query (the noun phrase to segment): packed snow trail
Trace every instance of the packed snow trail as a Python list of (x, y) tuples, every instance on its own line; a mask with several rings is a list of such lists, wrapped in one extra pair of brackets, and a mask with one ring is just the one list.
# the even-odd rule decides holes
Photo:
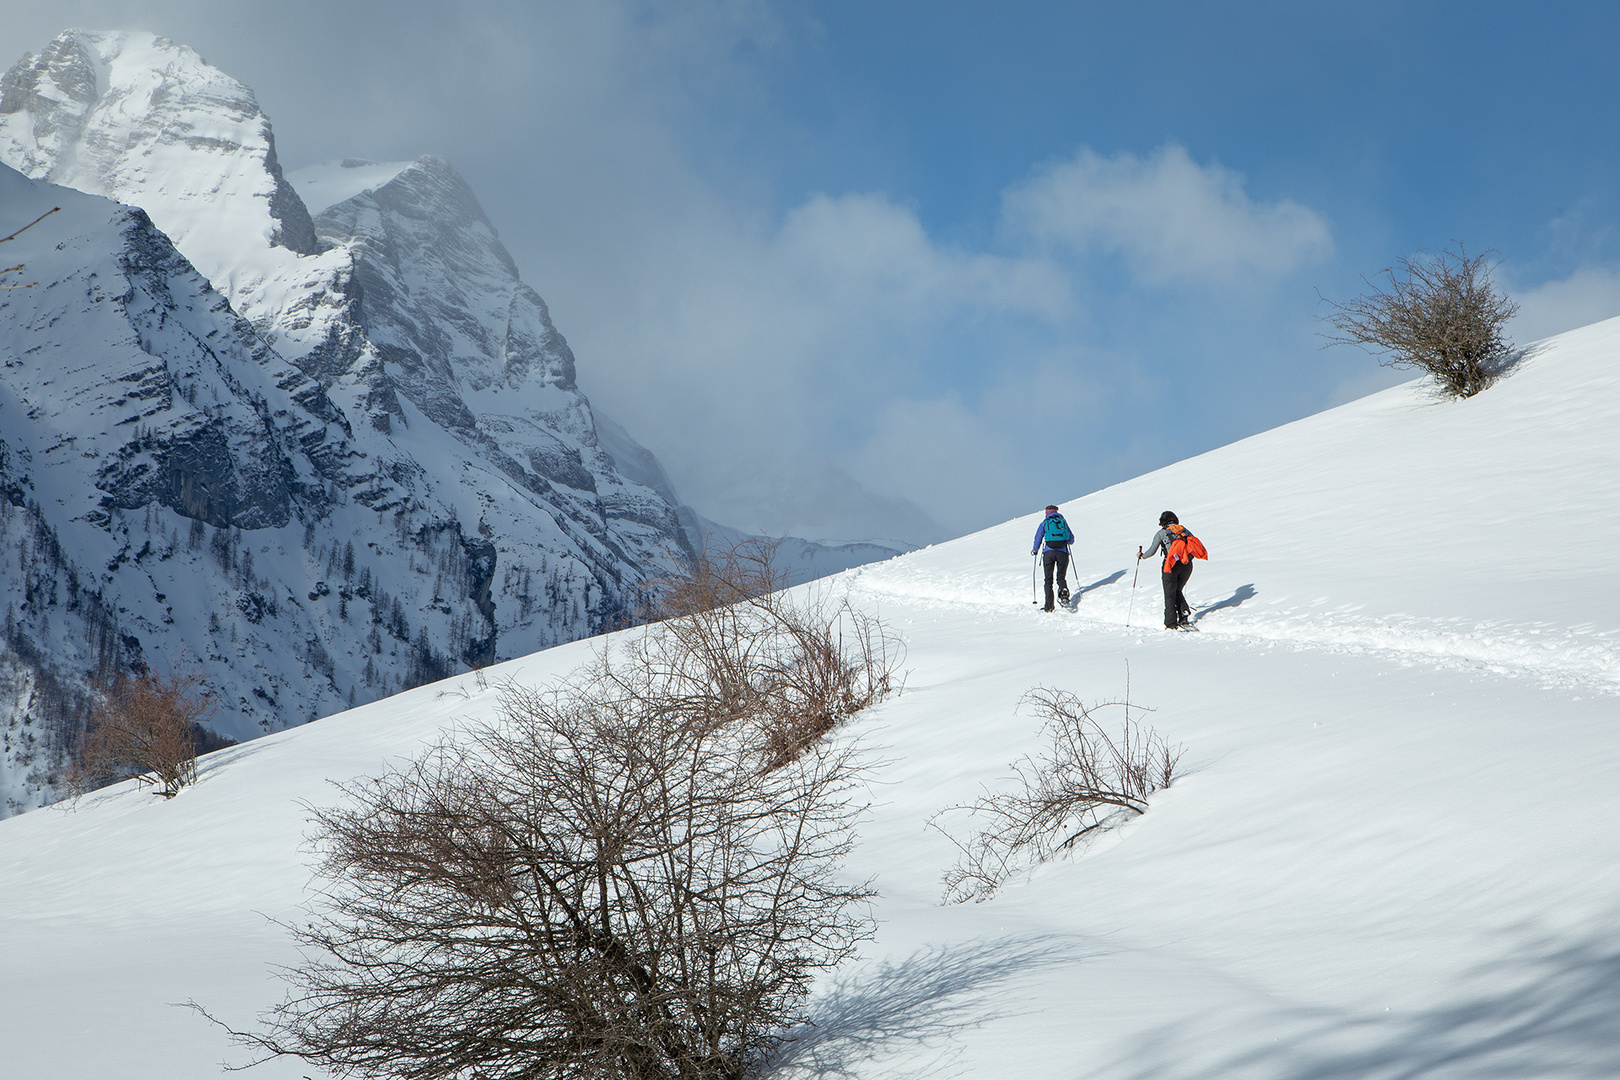
[[(1202, 578), (1196, 570), (1188, 597), (1193, 606), (1192, 624), (1201, 634), (1256, 646), (1380, 654), (1398, 662), (1485, 672), (1511, 678), (1535, 678), (1552, 687), (1620, 695), (1620, 630), (1593, 625), (1563, 626), (1548, 622), (1484, 622), (1467, 618), (1431, 618), (1398, 612), (1369, 616), (1357, 605), (1329, 606), (1326, 600), (1285, 604), (1262, 597), (1256, 584), (1240, 584), (1218, 599), (1201, 599), (1197, 594), (1220, 590), (1196, 588)], [(1034, 605), (1005, 598), (1005, 584), (984, 577), (952, 581), (880, 565), (851, 573), (857, 591), (877, 603), (905, 598), (926, 606), (983, 608), (1000, 614), (1074, 620), (1140, 635), (1162, 633), (1162, 596), (1156, 567), (1149, 587), (1139, 586), (1130, 626), (1129, 574), (1118, 570), (1079, 587), (1082, 598), (1075, 611), (1046, 614)], [(1051, 631), (1062, 634), (1066, 625), (1054, 624)]]
[[(1268, 646), (1374, 653), (1405, 662), (1538, 679), (1551, 686), (1607, 694), (1620, 693), (1620, 563), (1610, 555), (1612, 492), (1620, 475), (1620, 346), (1620, 319), (1559, 336), (1556, 347), (1535, 348), (1507, 379), (1471, 400), (1439, 401), (1420, 383), (1406, 384), (1061, 505), (1077, 537), (1069, 582), (1082, 594), (1074, 619), (1123, 627), (1130, 611), (1133, 631), (1163, 632), (1159, 560), (1144, 560), (1133, 605), (1130, 586), (1135, 550), (1152, 536), (1159, 511), (1171, 508), (1210, 548), (1211, 560), (1197, 562), (1187, 591), (1202, 633)], [(947, 545), (853, 572), (850, 580), (867, 596), (1030, 613), (1027, 546), (1038, 512)]]

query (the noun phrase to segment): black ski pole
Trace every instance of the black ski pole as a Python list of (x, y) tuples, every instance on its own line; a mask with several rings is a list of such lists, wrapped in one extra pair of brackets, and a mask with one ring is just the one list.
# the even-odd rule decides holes
[(1038, 591), (1039, 556), (1036, 552), (1032, 566), (1032, 605), (1037, 605), (1041, 602), (1038, 597)]

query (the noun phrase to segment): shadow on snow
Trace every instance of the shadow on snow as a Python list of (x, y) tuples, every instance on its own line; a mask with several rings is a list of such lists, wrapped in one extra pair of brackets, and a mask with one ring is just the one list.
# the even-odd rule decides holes
[(1165, 1028), (1143, 1040), (1120, 1075), (1139, 1080), (1222, 1080), (1239, 1076), (1253, 1080), (1438, 1080), (1445, 1078), (1607, 1080), (1620, 1075), (1620, 950), (1608, 939), (1558, 947), (1518, 963), (1505, 960), (1475, 973), (1493, 982), (1489, 992), (1460, 993), (1451, 1001), (1408, 1013), (1342, 1014), (1316, 1009), (1289, 1010), (1260, 1024), (1276, 1040), (1195, 1065), (1189, 1064), (1191, 1048), (1177, 1028)]
[[(956, 1054), (951, 1045), (953, 1035), (1007, 1015), (1004, 983), (1048, 967), (1075, 963), (1085, 958), (1072, 940), (1045, 936), (929, 947), (899, 962), (868, 966), (842, 979), (814, 999), (810, 1024), (792, 1033), (771, 1062), (773, 1076), (784, 1072), (829, 1078), (850, 1078), (863, 1074), (876, 1062), (899, 1052), (911, 1060), (899, 1072), (886, 1065), (880, 1074), (889, 1080), (920, 1080), (950, 1075), (949, 1062)], [(918, 1046), (927, 1048), (922, 1061), (914, 1057)]]

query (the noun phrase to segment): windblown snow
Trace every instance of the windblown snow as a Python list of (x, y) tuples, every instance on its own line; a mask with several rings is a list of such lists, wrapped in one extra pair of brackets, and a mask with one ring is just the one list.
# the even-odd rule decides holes
[(356, 196), (372, 192), (390, 182), (409, 166), (409, 162), (380, 163), (351, 158), (304, 167), (286, 174), (287, 179), (299, 193), (311, 214), (318, 215), (333, 206)]
[[(784, 1049), (776, 1076), (1100, 1078), (1107, 1080), (1593, 1077), (1620, 1075), (1620, 732), (1620, 576), (1601, 546), (1620, 520), (1620, 319), (1542, 342), (1505, 380), (1470, 401), (1440, 402), (1410, 383), (1062, 505), (1077, 534), (1078, 611), (1044, 614), (1032, 605), (1029, 541), (1037, 515), (839, 576), (830, 583), (903, 634), (908, 651), (904, 692), (850, 722), (837, 737), (866, 743), (876, 761), (870, 811), (846, 873), (876, 879), (879, 932), (860, 960), (824, 979), (811, 1002), (816, 1024)], [(238, 1055), (215, 1027), (171, 1003), (193, 1000), (242, 1025), (282, 994), (269, 966), (294, 957), (275, 920), (295, 920), (307, 896), (306, 803), (332, 799), (328, 780), (375, 774), (452, 725), (493, 717), (498, 680), (545, 681), (586, 660), (593, 646), (577, 642), (413, 691), (207, 757), (200, 782), (169, 803), (128, 786), (0, 823), (0, 939), (12, 978), (0, 982), (0, 1042), (15, 1076), (195, 1077)], [(1187, 747), (1186, 772), (1140, 816), (1075, 857), (1048, 864), (979, 905), (941, 906), (939, 880), (954, 850), (928, 820), (1001, 784), (1013, 759), (1036, 749), (1036, 721), (1018, 703), (1036, 685), (1148, 706), (1157, 731)], [(1198, 633), (1161, 631), (1157, 568), (1133, 560), (1168, 507), (1210, 548), (1190, 580)], [(276, 1061), (259, 1069), (264, 1077), (318, 1076), (307, 1064)]]

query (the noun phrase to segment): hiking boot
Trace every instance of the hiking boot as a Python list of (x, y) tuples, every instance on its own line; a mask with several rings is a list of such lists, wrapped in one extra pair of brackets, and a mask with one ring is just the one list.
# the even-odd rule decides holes
[(1066, 587), (1060, 586), (1057, 593), (1058, 602), (1066, 604), (1070, 598), (1069, 590)]

